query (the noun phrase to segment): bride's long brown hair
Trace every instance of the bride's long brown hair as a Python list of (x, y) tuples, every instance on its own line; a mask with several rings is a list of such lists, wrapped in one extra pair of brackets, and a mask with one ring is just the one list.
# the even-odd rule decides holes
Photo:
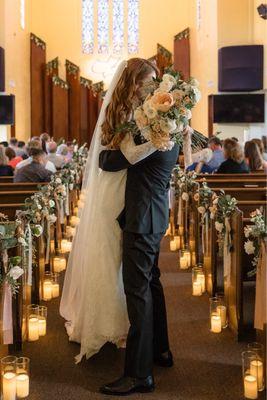
[(121, 141), (125, 136), (125, 132), (116, 133), (116, 129), (121, 125), (130, 119), (133, 109), (133, 103), (135, 99), (139, 85), (147, 76), (154, 72), (158, 75), (158, 70), (155, 64), (147, 60), (139, 58), (132, 58), (127, 61), (127, 66), (124, 70), (115, 89), (110, 102), (106, 109), (106, 114), (104, 123), (102, 125), (102, 134), (101, 141), (102, 145), (106, 146), (113, 149), (118, 149)]

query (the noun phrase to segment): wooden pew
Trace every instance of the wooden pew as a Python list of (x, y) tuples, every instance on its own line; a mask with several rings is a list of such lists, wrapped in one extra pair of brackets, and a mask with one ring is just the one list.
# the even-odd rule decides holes
[[(206, 180), (208, 185), (211, 189), (225, 187), (232, 187), (237, 188), (235, 187), (246, 188), (266, 187), (267, 182), (265, 178), (255, 179), (249, 179), (243, 180), (240, 178), (228, 179), (228, 180), (224, 178), (225, 179), (208, 179)], [(202, 181), (197, 180), (200, 182)]]
[(223, 190), (227, 195), (228, 193), (231, 197), (235, 197), (237, 200), (244, 201), (250, 200), (259, 201), (266, 201), (266, 187), (249, 188), (239, 187), (222, 187), (218, 188), (213, 188), (213, 189), (217, 194), (221, 190)]
[(48, 184), (46, 183), (15, 183), (11, 182), (3, 183), (0, 182), (0, 192), (20, 191), (30, 191), (35, 192), (37, 191), (39, 186), (42, 186)]
[(16, 215), (16, 211), (23, 208), (24, 204), (25, 203), (3, 203), (5, 204), (0, 204), (0, 212), (8, 216), (9, 220), (14, 220)]
[(13, 176), (0, 176), (0, 183), (4, 183), (13, 182)]
[(248, 179), (251, 180), (256, 179), (256, 180), (264, 178), (266, 179), (267, 178), (267, 174), (263, 171), (260, 171), (256, 173), (255, 172), (247, 174), (199, 174), (198, 177), (199, 180), (205, 178), (207, 181), (221, 179), (225, 179), (229, 181), (231, 179), (239, 179), (244, 180)]
[(37, 190), (37, 189), (34, 191), (31, 190), (11, 191), (0, 192), (0, 206), (1, 204), (12, 203), (23, 203), (26, 199), (31, 197)]

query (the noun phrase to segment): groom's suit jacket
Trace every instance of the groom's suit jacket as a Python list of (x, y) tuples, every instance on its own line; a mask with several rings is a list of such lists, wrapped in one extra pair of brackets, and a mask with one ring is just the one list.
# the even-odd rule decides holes
[(176, 144), (172, 150), (163, 152), (157, 151), (145, 159), (135, 165), (131, 165), (120, 150), (104, 150), (100, 153), (99, 160), (99, 165), (101, 169), (105, 171), (114, 172), (128, 168), (125, 198), (125, 208), (118, 217), (119, 224), (124, 231), (143, 234), (162, 233), (167, 229), (169, 218), (168, 196), (169, 184), (172, 170), (177, 161), (179, 153), (179, 149)]

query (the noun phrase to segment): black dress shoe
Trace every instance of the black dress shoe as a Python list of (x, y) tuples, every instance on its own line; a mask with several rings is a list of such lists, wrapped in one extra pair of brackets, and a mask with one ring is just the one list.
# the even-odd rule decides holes
[(154, 385), (154, 380), (152, 376), (148, 376), (148, 377), (143, 379), (127, 377), (123, 377), (112, 383), (106, 385), (100, 388), (100, 392), (107, 395), (125, 396), (129, 395), (133, 393), (148, 393), (154, 391), (155, 386)]
[(168, 368), (172, 367), (174, 363), (173, 361), (173, 357), (171, 351), (167, 351), (167, 352), (161, 354), (155, 357), (154, 360), (155, 364), (156, 364), (162, 367)]

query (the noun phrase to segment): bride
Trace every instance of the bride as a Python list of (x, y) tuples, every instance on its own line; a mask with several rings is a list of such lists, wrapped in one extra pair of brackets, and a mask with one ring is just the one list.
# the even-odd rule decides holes
[(157, 76), (157, 67), (146, 59), (134, 58), (120, 64), (105, 96), (90, 149), (85, 171), (82, 190), (85, 195), (84, 206), (80, 214), (80, 223), (74, 239), (66, 273), (60, 307), (60, 312), (66, 321), (66, 328), (70, 340), (81, 344), (80, 353), (75, 359), (79, 363), (84, 355), (89, 358), (99, 351), (106, 342), (111, 342), (120, 347), (124, 345), (127, 335), (129, 326), (122, 277), (121, 265), (122, 251), (122, 233), (116, 219), (124, 208), (124, 201), (127, 170), (112, 173), (100, 170), (98, 166), (99, 155), (103, 148), (116, 149), (120, 148), (123, 154), (132, 165), (151, 155), (156, 150), (149, 141), (136, 147), (132, 134), (122, 132), (115, 134), (117, 128), (132, 119), (134, 110), (147, 95), (151, 87), (152, 79)]

